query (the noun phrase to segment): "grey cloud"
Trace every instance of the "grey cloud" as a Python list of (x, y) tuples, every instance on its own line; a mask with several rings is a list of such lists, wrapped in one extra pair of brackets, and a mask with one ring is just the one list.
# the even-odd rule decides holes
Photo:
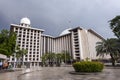
[[(73, 28), (74, 27), (81, 26), (88, 29), (88, 28), (92, 28), (93, 29), (100, 34), (106, 38), (109, 37), (114, 37), (109, 27), (108, 21), (120, 13), (120, 4), (119, 6), (120, 0), (0, 0), (0, 21), (4, 21), (0, 24), (4, 24), (5, 28), (7, 28), (9, 29), (10, 24), (13, 23), (19, 24), (19, 22), (22, 17), (26, 17), (30, 18), (32, 26), (39, 28), (45, 29), (45, 33), (48, 34), (55, 36), (59, 35), (64, 29), (71, 27)], [(2, 19), (1, 17), (2, 15)], [(1, 28), (1, 25), (0, 26)]]

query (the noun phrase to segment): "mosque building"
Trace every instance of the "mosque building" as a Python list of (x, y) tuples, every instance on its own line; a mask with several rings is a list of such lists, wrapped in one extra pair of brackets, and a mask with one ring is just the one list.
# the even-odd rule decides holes
[[(23, 58), (23, 62), (25, 63), (29, 62), (30, 64), (30, 66), (40, 66), (41, 64), (41, 59), (42, 55), (46, 54), (47, 52), (60, 53), (63, 51), (67, 51), (71, 55), (73, 59), (84, 60), (87, 58), (91, 59), (97, 59), (96, 54), (97, 53), (96, 50), (95, 45), (96, 47), (96, 42), (99, 42), (103, 40), (104, 38), (102, 37), (97, 33), (91, 29), (89, 29), (87, 30), (80, 27), (72, 28), (67, 29), (62, 32), (58, 37), (54, 37), (49, 35), (43, 34), (44, 30), (43, 29), (33, 28), (29, 19), (27, 18), (22, 18), (19, 25), (15, 24), (11, 24), (10, 29), (10, 31), (16, 32), (17, 36), (16, 44), (21, 48), (19, 49), (27, 49), (28, 51), (27, 56), (26, 54)], [(10, 62), (12, 63), (16, 62), (16, 58), (12, 56), (10, 58)]]

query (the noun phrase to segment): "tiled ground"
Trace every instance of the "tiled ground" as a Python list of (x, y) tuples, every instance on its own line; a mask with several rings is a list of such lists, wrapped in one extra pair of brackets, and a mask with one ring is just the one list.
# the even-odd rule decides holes
[(22, 75), (18, 75), (21, 74), (21, 71), (12, 72), (4, 73), (0, 73), (0, 80), (120, 80), (120, 70), (119, 68), (113, 69), (115, 68), (105, 68), (103, 72), (101, 73), (96, 74), (82, 75), (77, 75), (69, 74), (70, 71), (74, 71), (72, 67), (43, 67), (45, 68), (40, 68), (40, 70), (38, 71), (36, 71)]

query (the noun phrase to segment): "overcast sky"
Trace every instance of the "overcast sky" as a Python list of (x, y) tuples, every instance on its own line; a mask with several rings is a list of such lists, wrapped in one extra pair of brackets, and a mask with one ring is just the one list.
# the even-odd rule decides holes
[(91, 28), (92, 29), (101, 35), (106, 38), (114, 37), (112, 31), (110, 30), (108, 21), (115, 17), (116, 15), (120, 15), (120, 0), (0, 0), (0, 30), (3, 29), (8, 29), (10, 28), (10, 24), (15, 23), (13, 24), (18, 24), (20, 23), (20, 19), (24, 17), (28, 17), (31, 21), (31, 25), (34, 27), (38, 28), (43, 29), (45, 30), (45, 34), (48, 34), (54, 36), (58, 36), (64, 29), (77, 27), (79, 26), (84, 28), (87, 29)]

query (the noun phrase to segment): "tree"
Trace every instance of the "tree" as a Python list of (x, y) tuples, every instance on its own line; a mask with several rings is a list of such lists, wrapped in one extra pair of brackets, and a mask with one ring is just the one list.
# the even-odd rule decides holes
[(15, 52), (16, 41), (16, 37), (17, 37), (15, 33), (16, 32), (11, 32), (7, 30), (2, 30), (0, 33), (0, 53), (5, 55), (9, 57), (10, 56)]
[(50, 66), (54, 66), (52, 65), (56, 64), (56, 66), (60, 66), (60, 65), (62, 61), (66, 63), (67, 62), (69, 62), (71, 58), (68, 52), (67, 51), (63, 51), (60, 53), (56, 53), (56, 54), (51, 52), (47, 53), (46, 53), (41, 57), (42, 61), (42, 64), (46, 66), (48, 64)]
[[(25, 49), (21, 49), (18, 47), (17, 47), (15, 56), (16, 56), (18, 62), (21, 61), (22, 63), (22, 65), (24, 65), (23, 60), (24, 55), (25, 55), (29, 52)], [(21, 64), (20, 63), (20, 65), (21, 65)]]
[(95, 43), (97, 44), (96, 48), (97, 54), (97, 56), (103, 56), (104, 58), (104, 55), (110, 55), (113, 67), (114, 65), (115, 67), (115, 61), (119, 58), (120, 54), (119, 55), (120, 49), (120, 45), (119, 47), (120, 44), (118, 40), (119, 39), (114, 38), (110, 38), (112, 39), (103, 40), (103, 42), (99, 42)]
[(49, 52), (48, 54), (47, 52), (47, 57), (49, 65), (52, 66), (54, 65), (55, 59), (55, 53), (53, 53)]
[(47, 54), (46, 54), (41, 57), (42, 61), (42, 66), (45, 66), (43, 65), (47, 66), (47, 62), (46, 64), (47, 58)]
[(115, 35), (116, 36), (118, 36), (116, 37), (120, 39), (120, 16), (117, 16), (108, 22), (110, 22), (110, 27)]
[(68, 51), (63, 51), (61, 52), (62, 56), (62, 60), (66, 63), (71, 61), (71, 57)]
[(56, 66), (60, 66), (62, 61), (62, 54), (60, 53), (58, 53), (54, 56), (56, 56), (55, 62), (56, 60)]
[(55, 62), (55, 53), (50, 52), (46, 53), (44, 53), (46, 54), (41, 57), (42, 61), (42, 64), (46, 66), (47, 66), (48, 63), (50, 65), (48, 66), (53, 66)]

